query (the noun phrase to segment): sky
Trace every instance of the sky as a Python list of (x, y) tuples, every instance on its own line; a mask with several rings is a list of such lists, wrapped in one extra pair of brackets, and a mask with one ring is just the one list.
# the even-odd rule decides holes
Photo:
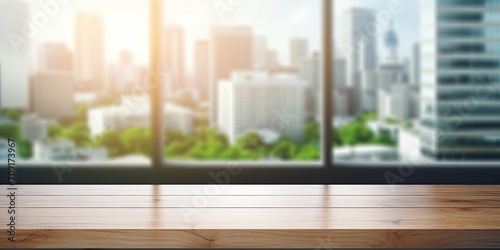
[[(255, 35), (265, 35), (268, 39), (268, 47), (279, 50), (281, 63), (288, 62), (289, 38), (296, 36), (309, 38), (311, 50), (319, 50), (321, 35), (320, 12), (321, 0), (241, 0), (233, 6), (227, 3), (239, 1), (215, 0), (164, 0), (164, 24), (177, 24), (185, 27), (186, 39), (186, 58), (188, 69), (192, 68), (194, 44), (196, 40), (207, 39), (210, 26), (215, 25), (248, 25), (252, 27)], [(46, 26), (40, 29), (34, 40), (34, 48), (41, 42), (48, 42), (57, 41), (66, 43), (73, 49), (73, 30), (75, 11), (90, 11), (100, 13), (104, 18), (105, 27), (106, 59), (109, 64), (118, 61), (119, 51), (123, 49), (131, 50), (134, 56), (134, 60), (139, 64), (147, 64), (149, 59), (149, 5), (147, 0), (70, 0), (51, 18)], [(402, 12), (394, 18), (394, 25), (400, 40), (399, 54), (404, 57), (409, 55), (411, 44), (419, 40), (419, 0), (399, 0), (402, 7)], [(335, 0), (335, 39), (337, 43), (342, 36), (343, 22), (343, 14), (346, 9), (356, 6), (373, 8), (376, 12), (386, 10), (388, 2), (397, 0)], [(229, 7), (222, 19), (214, 5), (220, 3)], [(38, 1), (30, 1), (32, 14), (42, 10)], [(379, 51), (382, 51), (382, 39), (384, 30), (379, 30), (378, 36)]]
[(220, 25), (243, 25), (252, 27), (254, 35), (264, 36), (267, 37), (267, 44), (268, 48), (279, 50), (280, 60), (283, 63), (288, 62), (289, 41), (292, 37), (297, 36), (304, 37), (310, 40), (309, 46), (311, 50), (318, 50), (320, 46), (321, 33), (320, 18), (318, 14), (320, 7), (320, 0), (241, 0), (241, 3), (233, 6), (229, 5), (222, 5), (230, 7), (222, 16), (213, 5), (218, 2), (224, 4), (229, 1), (215, 0), (164, 0), (165, 23), (170, 23), (179, 25), (185, 27), (187, 52), (187, 61), (189, 65), (194, 59), (193, 51), (195, 40), (208, 39), (211, 26)]
[[(60, 10), (51, 18), (46, 26), (40, 29), (38, 34), (34, 39), (33, 47), (36, 49), (37, 44), (44, 42), (65, 42), (72, 50), (74, 46), (74, 27), (75, 15), (76, 11), (95, 12), (100, 13), (104, 20), (105, 33), (106, 62), (117, 62), (119, 53), (123, 48), (132, 51), (134, 55), (134, 61), (140, 64), (146, 64), (149, 60), (149, 6), (148, 1), (142, 0), (68, 0), (67, 4), (60, 7)], [(33, 14), (43, 10), (39, 4), (42, 1), (29, 1), (31, 4), (31, 11)]]
[[(336, 42), (338, 45), (342, 41), (343, 29), (343, 18), (345, 10), (354, 7), (365, 7), (373, 9), (377, 13), (389, 10), (388, 4), (395, 2), (400, 4), (401, 8), (401, 13), (392, 16), (394, 27), (399, 39), (399, 49), (398, 54), (402, 57), (409, 57), (412, 44), (419, 41), (420, 15), (420, 0), (335, 0), (335, 17), (335, 28)], [(383, 53), (383, 35), (388, 30), (378, 30), (378, 48), (379, 53)]]

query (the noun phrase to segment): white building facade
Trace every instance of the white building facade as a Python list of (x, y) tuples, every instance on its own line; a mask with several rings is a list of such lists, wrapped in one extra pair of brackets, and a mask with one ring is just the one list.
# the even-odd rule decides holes
[(230, 142), (234, 143), (240, 137), (246, 133), (265, 130), (270, 130), (284, 137), (300, 142), (304, 140), (304, 128), (306, 116), (306, 97), (305, 93), (307, 86), (306, 82), (292, 75), (279, 75), (271, 76), (263, 72), (234, 72), (230, 80), (224, 80), (219, 82), (219, 112), (218, 122), (222, 131), (228, 136)]
[[(151, 128), (151, 119), (152, 113), (149, 100), (136, 100), (126, 97), (122, 99), (122, 105), (102, 108), (90, 109), (88, 113), (88, 120), (91, 136), (95, 137), (107, 131), (122, 131), (132, 127), (136, 127)], [(193, 128), (194, 115), (193, 112), (185, 108), (169, 103), (165, 103), (163, 107), (163, 127), (167, 130), (178, 130), (187, 133), (191, 132)]]

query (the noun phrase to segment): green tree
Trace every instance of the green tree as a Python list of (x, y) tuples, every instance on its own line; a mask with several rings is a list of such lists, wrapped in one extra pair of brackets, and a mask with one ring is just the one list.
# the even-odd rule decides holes
[[(205, 150), (205, 147), (201, 141), (197, 140), (195, 145), (191, 148), (190, 149), (185, 156), (190, 159), (204, 160), (208, 158), (206, 158)], [(214, 160), (212, 159), (207, 159), (209, 160)]]
[(345, 144), (353, 146), (355, 145), (364, 144), (370, 143), (373, 137), (373, 134), (369, 127), (367, 127), (365, 123), (358, 120), (350, 124), (339, 129), (339, 134), (341, 141)]
[(271, 149), (271, 154), (272, 156), (277, 157), (284, 160), (288, 160), (293, 158), (294, 157), (295, 157), (298, 152), (299, 149), (297, 145), (291, 140), (287, 138), (281, 138), (278, 142), (273, 145)]
[(4, 125), (0, 125), (0, 138), (4, 138), (8, 139), (9, 138), (17, 140), (20, 139), (20, 129), (18, 124), (2, 124)]
[(264, 140), (258, 133), (252, 132), (251, 132), (242, 136), (237, 140), (236, 144), (241, 150), (254, 152), (252, 151), (258, 151), (266, 147)]
[(313, 143), (309, 143), (301, 147), (299, 151), (294, 157), (295, 160), (309, 161), (312, 160), (319, 160), (320, 158), (320, 151), (318, 145)]
[(169, 130), (165, 132), (165, 141), (166, 145), (168, 145), (174, 142), (182, 141), (185, 140), (186, 136), (182, 131), (178, 130)]
[(87, 123), (88, 109), (88, 105), (83, 103), (77, 106), (75, 114), (75, 118), (76, 122), (80, 122)]
[(175, 159), (182, 158), (180, 154), (179, 156), (180, 149), (182, 146), (182, 142), (176, 141), (169, 143), (165, 148), (165, 157), (167, 157), (169, 159)]
[(338, 128), (333, 128), (332, 131), (332, 137), (333, 145), (336, 146), (340, 146), (344, 145), (344, 142), (343, 142)]
[(5, 125), (0, 125), (0, 138), (13, 139), (16, 141), (16, 147), (18, 154), (19, 152), (19, 157), (24, 158), (28, 158), (32, 156), (32, 146), (31, 142), (22, 138), (20, 130), (20, 126), (17, 124), (3, 124)]
[(366, 122), (369, 121), (374, 121), (378, 119), (378, 115), (377, 112), (373, 111), (369, 111), (371, 112), (366, 112), (361, 115), (361, 119)]
[(315, 122), (309, 122), (305, 124), (305, 134), (306, 142), (317, 142), (320, 140), (320, 136), (321, 132), (320, 131), (320, 127), (319, 123)]
[(239, 148), (234, 147), (230, 147), (225, 150), (225, 151), (221, 153), (219, 158), (222, 160), (237, 160), (241, 158), (240, 153), (238, 149)]
[(64, 132), (64, 128), (58, 124), (50, 124), (48, 127), (48, 134), (49, 138), (54, 139), (62, 137)]
[(116, 131), (107, 131), (102, 134), (98, 136), (96, 140), (98, 145), (107, 149), (108, 151), (108, 156), (111, 157), (118, 157), (126, 155), (126, 150), (120, 137), (120, 133)]
[(63, 131), (62, 136), (74, 142), (77, 146), (78, 147), (91, 147), (93, 146), (91, 141), (90, 132), (89, 128), (87, 124), (83, 122), (77, 122), (68, 128)]
[(227, 148), (227, 144), (222, 140), (218, 137), (213, 137), (208, 140), (205, 145), (205, 150), (206, 148), (205, 154), (207, 159), (220, 159), (220, 157), (221, 153), (225, 151)]
[(23, 113), (21, 110), (15, 109), (7, 109), (3, 111), (2, 114), (9, 119), (15, 122), (19, 122)]
[(150, 156), (152, 151), (151, 148), (152, 147), (151, 142), (151, 133), (149, 128), (135, 127), (130, 127), (124, 131), (120, 136), (122, 142), (126, 152), (129, 154), (141, 154), (145, 155)]
[(32, 153), (33, 147), (32, 149), (32, 144), (30, 141), (22, 139), (16, 141), (17, 143), (17, 150), (21, 158), (28, 158), (32, 157)]

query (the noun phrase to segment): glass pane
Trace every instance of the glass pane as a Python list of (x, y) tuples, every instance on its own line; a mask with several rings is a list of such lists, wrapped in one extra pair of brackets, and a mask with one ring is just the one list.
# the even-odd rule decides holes
[(165, 159), (169, 161), (192, 161), (203, 162), (230, 161), (274, 162), (320, 162), (321, 91), (321, 0), (262, 0), (240, 1), (184, 0), (164, 0), (163, 69), (164, 73), (164, 99)]
[(500, 10), (492, 7), (500, 4), (499, 0), (404, 0), (373, 0), (344, 1), (335, 1), (335, 44), (336, 48), (335, 71), (335, 134), (334, 157), (337, 162), (357, 162), (361, 163), (388, 162), (398, 162), (414, 164), (449, 162), (486, 162), (500, 159), (500, 126), (498, 119), (500, 112), (500, 92), (498, 92), (500, 80), (500, 32)]
[(105, 163), (150, 165), (151, 148), (150, 113), (150, 103), (146, 87), (149, 74), (149, 5), (147, 1), (137, 0), (112, 0), (102, 1), (92, 0), (54, 1), (35, 1), (1, 0), (0, 5), (0, 56), (1, 64), (0, 107), (0, 146), (10, 138), (17, 142), (16, 161), (27, 164), (72, 163), (98, 164)]

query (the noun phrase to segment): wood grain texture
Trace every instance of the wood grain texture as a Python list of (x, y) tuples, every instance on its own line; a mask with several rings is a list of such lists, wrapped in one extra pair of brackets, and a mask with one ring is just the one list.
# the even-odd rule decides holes
[[(152, 196), (20, 196), (18, 200), (18, 207), (23, 208), (45, 207), (62, 208), (84, 208), (89, 207), (102, 208), (111, 207), (143, 208), (156, 207), (163, 208), (194, 207), (198, 206), (217, 208), (335, 208), (357, 208), (384, 207), (407, 208), (492, 208), (500, 206), (500, 196), (385, 196), (160, 196), (156, 197)], [(0, 207), (8, 207), (8, 200), (0, 200)]]
[[(431, 186), (425, 185), (322, 185), (209, 185), (163, 185), (159, 186), (149, 185), (70, 185), (66, 186), (56, 185), (28, 185), (24, 186), (18, 186), (20, 196), (36, 196), (40, 195), (51, 196), (168, 196), (190, 196), (205, 195), (228, 196), (323, 196), (436, 196), (500, 196), (500, 187), (496, 186), (452, 185)], [(7, 194), (5, 185), (0, 185), (2, 192)]]
[[(16, 211), (19, 223), (23, 229), (167, 229), (309, 229), (444, 229), (500, 229), (500, 209), (496, 208), (353, 208), (213, 208), (195, 207), (193, 208), (21, 208)], [(3, 224), (2, 229), (8, 228)]]
[[(51, 248), (154, 247), (225, 248), (342, 248), (455, 248), (500, 247), (500, 186), (330, 186), (326, 185), (280, 186), (252, 186), (248, 185), (230, 186), (145, 186), (102, 186), (18, 186), (16, 201), (17, 243), (7, 242), (6, 235), (0, 238), (0, 246), (8, 248), (27, 248), (36, 247)], [(0, 230), (7, 230), (5, 216), (0, 216)], [(9, 205), (3, 194), (0, 204), (3, 210)], [(1, 186), (5, 193), (7, 187)]]
[(7, 242), (1, 242), (2, 246), (9, 248), (101, 248), (105, 247), (114, 248), (249, 248), (302, 248), (319, 249), (348, 248), (472, 248), (485, 247), (494, 248), (500, 245), (499, 230), (346, 230), (244, 230), (238, 229), (236, 230), (102, 230), (19, 230), (19, 241), (15, 243)]

